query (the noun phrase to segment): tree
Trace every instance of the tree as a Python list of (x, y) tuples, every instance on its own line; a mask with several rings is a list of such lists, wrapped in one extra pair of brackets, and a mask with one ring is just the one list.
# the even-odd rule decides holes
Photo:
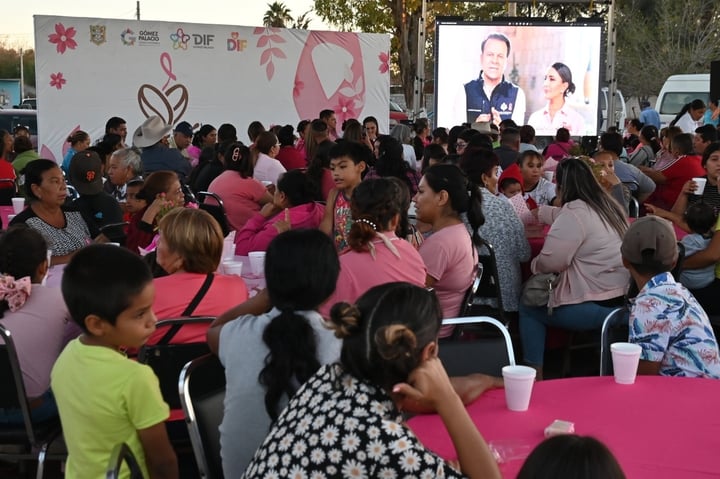
[(619, 86), (625, 92), (638, 97), (646, 97), (657, 94), (668, 76), (680, 73), (708, 73), (711, 61), (720, 58), (720, 37), (717, 32), (716, 26), (720, 20), (720, 4), (715, 0), (687, 0), (681, 3), (674, 0), (625, 0), (619, 6), (617, 32), (617, 57), (616, 68)]
[(293, 21), (290, 9), (282, 2), (275, 1), (271, 4), (268, 4), (268, 9), (263, 18), (263, 23), (265, 27), (285, 28), (288, 23)]
[[(0, 43), (0, 78), (15, 79), (20, 79), (20, 49), (9, 47), (3, 43)], [(34, 50), (30, 49), (23, 49), (24, 74), (24, 78), (26, 85), (35, 87), (35, 67)]]
[(302, 14), (293, 20), (292, 27), (290, 28), (299, 29), (308, 29), (311, 20), (309, 17), (311, 10)]
[[(422, 0), (314, 0), (315, 13), (325, 21), (342, 31), (358, 30), (373, 33), (387, 33), (393, 35), (392, 42), (393, 58), (397, 64), (399, 72), (399, 81), (402, 85), (407, 104), (411, 104), (414, 91), (414, 82), (417, 72), (419, 22), (422, 12)], [(437, 15), (450, 16), (460, 16), (469, 20), (488, 19), (503, 6), (496, 4), (473, 4), (445, 1), (443, 2), (428, 2), (426, 19), (427, 35), (425, 46), (426, 51), (432, 49), (434, 20)]]

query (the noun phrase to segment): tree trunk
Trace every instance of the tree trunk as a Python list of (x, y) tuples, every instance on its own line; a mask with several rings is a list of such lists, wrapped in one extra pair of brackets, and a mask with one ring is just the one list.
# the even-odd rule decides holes
[(402, 86), (407, 106), (412, 105), (414, 97), (414, 89), (417, 70), (418, 41), (419, 27), (418, 23), (421, 15), (421, 9), (419, 8), (409, 12), (405, 12), (403, 8), (404, 0), (395, 0), (395, 7), (393, 10), (393, 17), (396, 37), (398, 40), (398, 62), (401, 75)]

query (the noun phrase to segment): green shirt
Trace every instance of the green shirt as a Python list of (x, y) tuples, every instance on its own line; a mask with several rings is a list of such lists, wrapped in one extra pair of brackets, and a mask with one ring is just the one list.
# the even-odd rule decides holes
[[(142, 468), (144, 477), (149, 477), (142, 446), (137, 432), (165, 421), (169, 415), (169, 408), (162, 398), (157, 377), (149, 367), (128, 359), (123, 354), (106, 347), (84, 345), (78, 338), (68, 344), (57, 360), (51, 372), (51, 385), (58, 407), (69, 455), (65, 475), (67, 479), (81, 478), (96, 479), (104, 478), (111, 451), (118, 444), (124, 442), (129, 446)], [(121, 478), (130, 477), (127, 467), (123, 466)]]

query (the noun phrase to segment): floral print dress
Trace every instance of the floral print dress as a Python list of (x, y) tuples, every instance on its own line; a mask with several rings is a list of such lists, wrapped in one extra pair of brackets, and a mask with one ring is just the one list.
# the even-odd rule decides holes
[(302, 478), (315, 479), (340, 477), (345, 478), (456, 478), (465, 477), (423, 446), (410, 430), (402, 422), (402, 417), (389, 396), (382, 390), (345, 372), (339, 364), (335, 363), (323, 367), (300, 388), (283, 412), (245, 471), (244, 478)]

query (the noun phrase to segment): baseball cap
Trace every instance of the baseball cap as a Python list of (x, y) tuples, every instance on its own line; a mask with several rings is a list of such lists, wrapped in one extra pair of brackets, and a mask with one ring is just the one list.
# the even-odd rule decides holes
[(192, 137), (193, 135), (193, 131), (192, 127), (188, 122), (184, 121), (182, 121), (176, 125), (173, 131), (177, 133), (180, 133), (188, 137)]
[(103, 187), (101, 168), (102, 163), (100, 158), (96, 152), (86, 150), (76, 153), (72, 158), (69, 170), (69, 179), (71, 183), (81, 195), (94, 195), (100, 193)]
[(655, 216), (645, 216), (632, 223), (626, 232), (622, 242), (621, 251), (623, 257), (631, 263), (638, 264), (646, 263), (651, 261), (658, 262), (667, 267), (672, 267), (677, 259), (678, 254), (677, 239), (672, 225), (668, 220)]

